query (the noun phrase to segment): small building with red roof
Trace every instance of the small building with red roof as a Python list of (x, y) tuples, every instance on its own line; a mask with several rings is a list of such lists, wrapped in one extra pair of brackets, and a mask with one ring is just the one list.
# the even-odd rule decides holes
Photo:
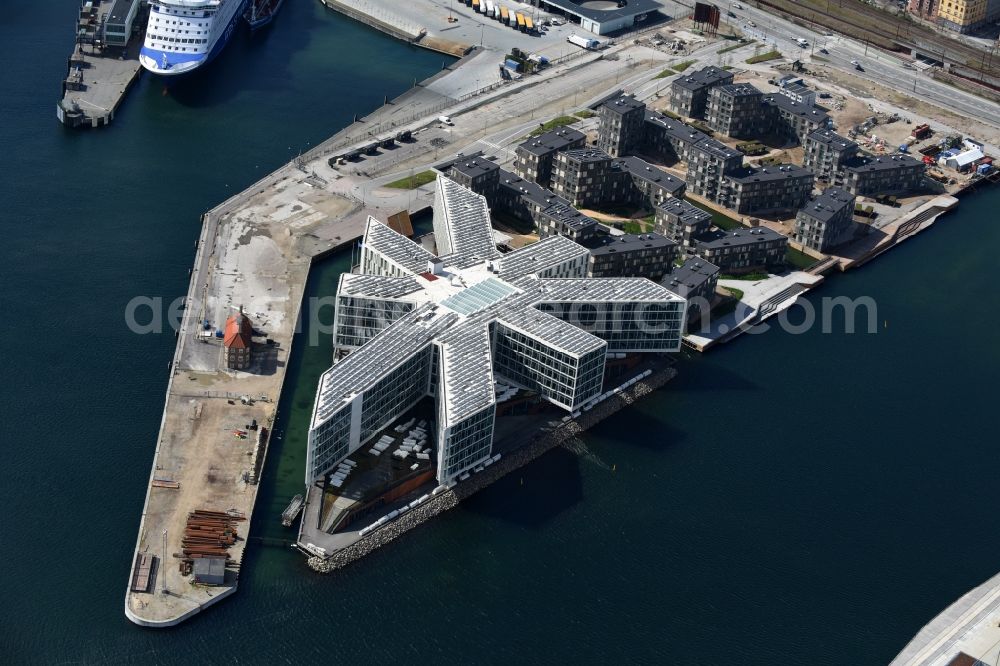
[(252, 340), (253, 328), (249, 318), (245, 315), (241, 306), (239, 312), (232, 315), (228, 318), (224, 331), (224, 342), (226, 361), (227, 369), (244, 370), (250, 367), (252, 352)]

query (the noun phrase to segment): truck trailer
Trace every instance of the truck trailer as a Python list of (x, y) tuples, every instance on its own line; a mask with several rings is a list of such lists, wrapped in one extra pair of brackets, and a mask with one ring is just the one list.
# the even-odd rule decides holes
[(567, 39), (568, 42), (589, 50), (595, 50), (600, 44), (599, 40), (580, 36), (572, 33)]

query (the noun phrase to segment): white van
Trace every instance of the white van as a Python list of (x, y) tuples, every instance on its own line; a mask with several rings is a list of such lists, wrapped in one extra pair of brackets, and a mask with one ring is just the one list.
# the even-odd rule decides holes
[(451, 126), (453, 125), (453, 123), (449, 116), (441, 115), (443, 116), (439, 116), (438, 121), (446, 125)]

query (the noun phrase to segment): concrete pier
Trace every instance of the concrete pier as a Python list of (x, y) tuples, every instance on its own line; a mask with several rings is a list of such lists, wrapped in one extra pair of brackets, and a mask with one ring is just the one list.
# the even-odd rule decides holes
[(426, 29), (417, 23), (410, 20), (393, 10), (393, 4), (376, 5), (366, 0), (320, 0), (325, 6), (389, 35), (434, 51), (458, 57), (465, 55), (473, 47), (469, 44), (446, 39), (436, 36), (428, 36)]
[[(206, 214), (170, 372), (166, 403), (137, 540), (133, 569), (144, 553), (157, 558), (154, 579), (147, 590), (126, 592), (125, 613), (130, 620), (143, 626), (164, 627), (176, 624), (236, 591), (249, 524), (266, 455), (267, 438), (240, 438), (233, 433), (255, 420), (269, 432), (275, 418), (309, 270), (313, 259), (360, 236), (365, 212), (359, 203), (323, 190), (324, 179), (291, 163)], [(235, 563), (227, 569), (224, 584), (214, 587), (194, 585), (179, 569), (182, 536), (188, 514), (197, 509), (234, 512), (248, 518), (227, 557)], [(261, 335), (255, 342), (252, 366), (246, 371), (226, 370), (222, 342), (213, 334), (240, 305)], [(427, 205), (417, 199), (413, 209)]]
[(108, 125), (132, 84), (139, 78), (141, 71), (138, 55), (144, 32), (132, 37), (125, 47), (103, 44), (102, 21), (112, 10), (116, 0), (104, 0), (92, 4), (92, 9), (80, 8), (77, 29), (77, 38), (73, 52), (68, 61), (68, 71), (62, 85), (62, 96), (56, 107), (57, 118), (65, 126), (94, 128)]
[[(964, 595), (943, 611), (919, 631), (916, 635), (892, 661), (889, 666), (949, 666), (960, 653), (979, 660), (975, 663), (996, 663), (1000, 656), (1000, 573), (993, 577)], [(970, 660), (961, 663), (974, 663)]]

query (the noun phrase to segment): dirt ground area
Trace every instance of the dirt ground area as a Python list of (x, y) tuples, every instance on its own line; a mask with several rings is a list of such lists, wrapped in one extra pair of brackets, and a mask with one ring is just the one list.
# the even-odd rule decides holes
[[(821, 90), (828, 87), (822, 84), (826, 82), (842, 88), (841, 96), (860, 104), (866, 109), (868, 104), (879, 101), (904, 109), (904, 113), (915, 125), (928, 120), (953, 128), (956, 134), (973, 137), (979, 140), (996, 145), (1000, 143), (1000, 131), (991, 126), (946, 110), (878, 84), (870, 82), (845, 72), (813, 63), (811, 75), (821, 83), (817, 87)], [(846, 117), (843, 122), (834, 114), (840, 128), (845, 130), (848, 126)], [(902, 123), (903, 128), (909, 128), (906, 124)]]
[[(870, 133), (886, 141), (886, 150), (893, 150), (908, 139), (913, 126), (930, 121), (951, 127), (955, 134), (967, 135), (995, 145), (1000, 139), (1000, 132), (989, 126), (852, 75), (814, 62), (809, 72), (801, 74), (806, 84), (822, 93), (828, 93), (830, 97), (817, 99), (817, 105), (825, 108), (833, 119), (835, 131), (845, 136), (851, 128), (862, 123), (886, 106), (879, 103), (899, 108), (900, 120), (892, 123), (879, 123)], [(769, 78), (779, 77), (787, 72), (783, 69), (770, 74), (754, 71), (744, 71), (736, 75), (734, 81), (749, 83), (766, 92), (775, 88), (767, 82)], [(874, 145), (866, 145), (859, 137), (858, 141), (867, 149), (879, 152)], [(926, 142), (915, 144), (916, 149), (923, 146)], [(883, 120), (891, 114), (882, 113)]]
[(511, 235), (511, 239), (509, 242), (510, 247), (515, 249), (535, 243), (539, 240), (539, 236), (536, 234), (517, 234)]

